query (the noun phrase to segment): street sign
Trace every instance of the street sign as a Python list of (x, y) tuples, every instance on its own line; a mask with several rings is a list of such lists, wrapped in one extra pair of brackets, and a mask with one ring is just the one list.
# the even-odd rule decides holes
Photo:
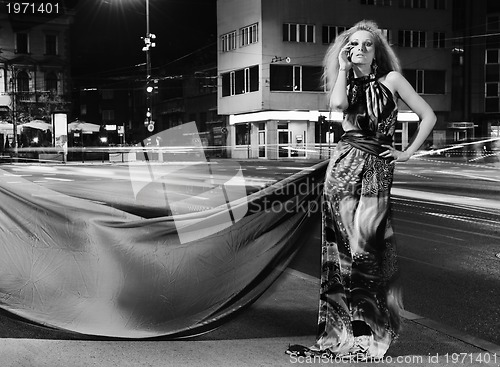
[(449, 128), (458, 129), (467, 129), (474, 128), (474, 123), (472, 122), (451, 122), (447, 124), (448, 129)]

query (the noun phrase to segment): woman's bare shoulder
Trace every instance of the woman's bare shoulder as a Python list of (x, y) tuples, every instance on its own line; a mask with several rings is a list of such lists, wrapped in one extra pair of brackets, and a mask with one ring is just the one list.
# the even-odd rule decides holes
[(391, 71), (379, 79), (379, 82), (382, 83), (394, 94), (396, 93), (398, 89), (398, 85), (400, 84), (401, 78), (404, 78), (399, 72), (395, 71)]
[(411, 88), (409, 83), (406, 79), (400, 72), (396, 71), (391, 71), (382, 78), (380, 80), (385, 86), (389, 88), (394, 95), (399, 95), (401, 91), (406, 89)]
[(397, 71), (391, 71), (388, 73), (379, 80), (387, 85), (393, 86), (396, 87), (401, 81), (405, 79), (401, 73)]

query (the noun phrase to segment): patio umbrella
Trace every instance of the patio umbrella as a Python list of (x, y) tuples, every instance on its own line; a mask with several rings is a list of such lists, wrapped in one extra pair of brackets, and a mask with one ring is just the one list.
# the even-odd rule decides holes
[(75, 120), (77, 121), (72, 122), (68, 124), (68, 132), (79, 130), (83, 132), (99, 132), (100, 130), (100, 125), (90, 123), (83, 121)]
[(13, 132), (13, 124), (9, 123), (0, 123), (0, 133), (8, 133), (12, 134)]
[(52, 125), (41, 120), (34, 120), (27, 123), (18, 126), (25, 128), (23, 127), (27, 127), (41, 130), (45, 131), (48, 130), (52, 130)]

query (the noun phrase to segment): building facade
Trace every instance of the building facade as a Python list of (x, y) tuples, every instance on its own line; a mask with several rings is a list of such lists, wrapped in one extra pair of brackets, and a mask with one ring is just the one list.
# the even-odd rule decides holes
[[(69, 111), (70, 91), (70, 80), (69, 32), (73, 17), (72, 11), (66, 8), (60, 3), (57, 8), (52, 5), (45, 7), (43, 13), (17, 13), (12, 6), (11, 13), (2, 10), (0, 14), (0, 120), (17, 125), (35, 119), (39, 119), (49, 123), (51, 114), (56, 111)], [(17, 144), (17, 134), (8, 134), (11, 144)]]
[(454, 64), (457, 71), (454, 80), (457, 84), (453, 107), (454, 121), (466, 121), (465, 125), (453, 124), (449, 127), (453, 132), (454, 138), (463, 140), (474, 138), (500, 138), (500, 2), (493, 0), (474, 1), (468, 0), (456, 1), (457, 7), (454, 18), (455, 35), (453, 49), (455, 57)]
[[(314, 0), (217, 0), (217, 11), (219, 45), (218, 60), (219, 77), (218, 104), (219, 114), (227, 117), (228, 126), (228, 145), (233, 158), (267, 158), (272, 159), (292, 157), (318, 158), (322, 153), (322, 149), (338, 141), (341, 131), (339, 124), (342, 117), (340, 113), (331, 113), (327, 105), (326, 94), (321, 79), (323, 58), (328, 47), (338, 34), (361, 19), (370, 19), (376, 21), (399, 56), (405, 76), (436, 112), (438, 122), (431, 138), (434, 144), (444, 144), (447, 139), (447, 125), (450, 120), (452, 80), (452, 56), (450, 40), (452, 36), (452, 0)], [(405, 149), (418, 125), (415, 116), (404, 103), (400, 102), (400, 116), (395, 139), (397, 147)], [(327, 124), (320, 123), (326, 118)]]

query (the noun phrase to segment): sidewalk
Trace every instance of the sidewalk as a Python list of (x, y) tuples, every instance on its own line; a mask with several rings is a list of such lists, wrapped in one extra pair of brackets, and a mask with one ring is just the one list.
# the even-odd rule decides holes
[[(289, 343), (308, 345), (314, 343), (317, 312), (318, 280), (288, 268), (281, 277), (258, 301), (218, 329), (206, 334), (188, 340), (174, 341), (156, 340), (152, 341), (74, 340), (56, 335), (57, 331), (49, 332), (45, 338), (27, 336), (37, 332), (38, 326), (19, 324), (27, 338), (18, 334), (13, 337), (5, 337), (0, 340), (1, 367), (67, 367), (114, 366), (118, 367), (137, 366), (214, 366), (219, 367), (232, 366), (283, 366), (317, 364), (332, 365), (332, 361), (312, 361), (294, 359), (284, 353)], [(383, 364), (419, 366), (442, 366), (457, 364), (468, 366), (500, 366), (500, 347), (462, 334), (433, 322), (408, 313), (404, 315), (403, 330), (399, 340), (391, 347)], [(375, 365), (379, 363), (340, 363), (345, 366)], [(452, 363), (452, 358), (459, 358), (464, 363)], [(478, 355), (482, 357), (483, 363), (475, 362)]]

